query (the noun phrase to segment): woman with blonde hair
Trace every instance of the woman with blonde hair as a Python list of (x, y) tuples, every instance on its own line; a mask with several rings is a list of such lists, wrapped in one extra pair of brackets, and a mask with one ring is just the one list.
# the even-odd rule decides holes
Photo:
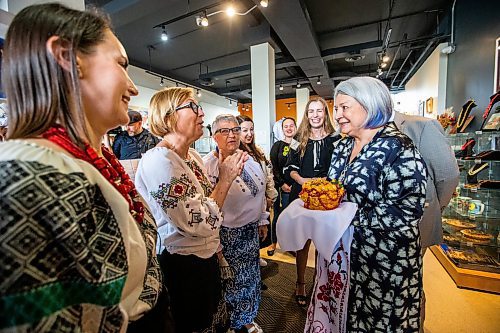
[(239, 151), (221, 161), (217, 166), (221, 171), (219, 182), (212, 187), (200, 156), (194, 149), (190, 148), (191, 144), (202, 136), (204, 112), (196, 100), (192, 89), (172, 87), (164, 89), (153, 95), (150, 104), (150, 129), (153, 134), (163, 138), (159, 144), (145, 153), (140, 160), (136, 176), (136, 183), (138, 190), (148, 202), (157, 223), (159, 233), (164, 249), (160, 256), (160, 262), (164, 275), (165, 283), (171, 298), (171, 307), (177, 333), (208, 332), (226, 332), (229, 324), (222, 290), (218, 259), (216, 253), (220, 245), (219, 230), (223, 219), (221, 209), (234, 179), (241, 173), (247, 154)]
[[(331, 159), (333, 150), (333, 143), (338, 140), (341, 136), (334, 136), (334, 127), (332, 123), (326, 101), (320, 97), (313, 97), (306, 105), (305, 112), (296, 134), (296, 140), (292, 140), (288, 159), (283, 171), (284, 176), (292, 184), (290, 194), (289, 203), (297, 199), (304, 183), (312, 178), (321, 177), (326, 177)], [(305, 306), (307, 303), (305, 283), (305, 270), (307, 262), (310, 240), (308, 240), (303, 249), (296, 252), (297, 276), (295, 298), (299, 306)]]

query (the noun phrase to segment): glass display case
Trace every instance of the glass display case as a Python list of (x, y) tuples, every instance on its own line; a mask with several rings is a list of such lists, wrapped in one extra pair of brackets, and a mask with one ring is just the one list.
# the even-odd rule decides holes
[(443, 212), (443, 242), (440, 246), (431, 248), (433, 252), (447, 270), (458, 286), (500, 293), (500, 249), (499, 245), (500, 215), (500, 148), (497, 143), (500, 137), (500, 132), (483, 132), (479, 131), (474, 133), (460, 133), (449, 136), (450, 143), (456, 155), (460, 171), (460, 180), (455, 195), (448, 206)]

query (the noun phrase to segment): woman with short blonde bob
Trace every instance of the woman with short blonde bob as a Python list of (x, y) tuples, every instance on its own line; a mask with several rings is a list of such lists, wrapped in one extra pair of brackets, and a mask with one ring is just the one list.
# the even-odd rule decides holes
[(189, 146), (203, 134), (203, 110), (194, 97), (192, 89), (184, 88), (166, 88), (153, 95), (150, 104), (150, 127), (153, 134), (163, 138), (159, 144), (145, 153), (139, 163), (136, 178), (137, 187), (148, 203), (155, 218), (164, 249), (160, 256), (160, 264), (163, 270), (165, 283), (171, 298), (171, 307), (176, 327), (176, 333), (209, 331), (214, 332), (226, 332), (228, 323), (222, 293), (219, 266), (216, 252), (220, 244), (219, 231), (222, 221), (221, 209), (232, 182), (241, 171), (247, 155), (240, 151), (226, 158), (219, 166), (222, 172), (218, 183), (213, 187), (208, 179), (200, 155)]

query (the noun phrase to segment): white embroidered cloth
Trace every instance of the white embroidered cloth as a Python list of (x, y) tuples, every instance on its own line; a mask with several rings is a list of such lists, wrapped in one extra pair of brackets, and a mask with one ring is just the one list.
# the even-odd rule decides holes
[(337, 209), (329, 211), (314, 211), (304, 208), (302, 200), (296, 199), (283, 211), (278, 219), (277, 232), (281, 249), (288, 251), (301, 250), (308, 239), (313, 241), (318, 251), (318, 255), (316, 259), (316, 271), (313, 291), (308, 309), (304, 333), (346, 333), (347, 310), (349, 289), (350, 257), (350, 248), (352, 241), (354, 228), (350, 224), (355, 215), (357, 208), (357, 204), (348, 202), (341, 203)]
[(302, 249), (308, 239), (312, 240), (317, 250), (326, 258), (330, 258), (335, 246), (338, 242), (350, 224), (355, 215), (357, 208), (357, 204), (349, 202), (342, 202), (339, 207), (333, 210), (325, 211), (310, 210), (303, 207), (303, 201), (300, 199), (296, 199), (280, 214), (277, 224), (277, 234), (281, 250), (287, 251), (294, 251)]

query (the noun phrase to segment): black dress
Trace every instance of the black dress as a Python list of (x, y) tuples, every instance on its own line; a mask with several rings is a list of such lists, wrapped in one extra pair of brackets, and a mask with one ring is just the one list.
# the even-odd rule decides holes
[(292, 184), (292, 188), (290, 194), (290, 202), (297, 199), (302, 187), (289, 176), (292, 171), (297, 171), (301, 177), (306, 178), (323, 177), (327, 177), (331, 161), (334, 143), (340, 139), (340, 135), (331, 135), (322, 139), (316, 140), (309, 139), (305, 148), (304, 155), (301, 157), (298, 149), (299, 143), (293, 139), (290, 145), (290, 151), (288, 159), (283, 172), (285, 178), (288, 184)]

